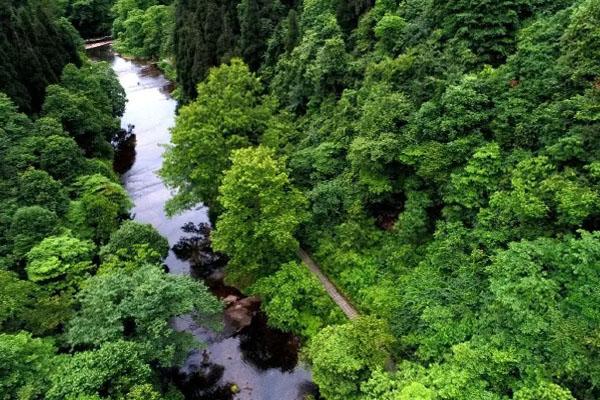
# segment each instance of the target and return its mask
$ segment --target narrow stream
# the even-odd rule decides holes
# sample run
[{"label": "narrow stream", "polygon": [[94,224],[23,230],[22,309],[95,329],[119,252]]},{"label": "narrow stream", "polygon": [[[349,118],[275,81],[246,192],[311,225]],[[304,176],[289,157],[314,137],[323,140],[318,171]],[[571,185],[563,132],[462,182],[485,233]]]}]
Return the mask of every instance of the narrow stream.
[{"label": "narrow stream", "polygon": [[[317,395],[309,372],[298,360],[299,342],[294,336],[269,328],[266,323],[266,316],[258,312],[250,325],[238,331],[233,328],[224,315],[224,332],[214,332],[184,317],[177,319],[174,323],[176,329],[189,332],[200,340],[209,343],[205,350],[192,352],[180,371],[180,385],[187,399],[210,400],[230,399],[249,400],[302,400],[309,394]],[[124,184],[134,203],[133,215],[136,220],[153,225],[173,246],[191,234],[181,231],[183,225],[190,222],[197,224],[208,222],[207,210],[201,206],[171,218],[165,215],[164,206],[171,194],[156,173],[162,163],[163,145],[170,142],[170,128],[174,124],[176,104],[168,92],[169,83],[156,69],[126,60],[105,50],[90,55],[110,62],[127,94],[128,101],[122,123],[124,130],[131,126],[136,137],[135,158],[132,166],[123,176]],[[172,250],[165,262],[173,274],[189,274],[193,272],[189,262],[179,259]],[[216,285],[212,282],[215,294],[222,298],[237,291],[222,285]],[[231,388],[234,383],[240,392],[233,395]]]}]

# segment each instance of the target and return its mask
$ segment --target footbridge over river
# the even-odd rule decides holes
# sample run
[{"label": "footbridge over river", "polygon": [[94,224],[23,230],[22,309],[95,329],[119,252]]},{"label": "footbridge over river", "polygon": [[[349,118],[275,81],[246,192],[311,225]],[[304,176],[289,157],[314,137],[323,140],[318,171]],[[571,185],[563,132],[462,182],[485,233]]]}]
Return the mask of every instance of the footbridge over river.
[{"label": "footbridge over river", "polygon": [[113,45],[113,40],[111,36],[107,36],[105,37],[90,39],[86,40],[85,43],[85,49],[88,50],[101,47]]}]

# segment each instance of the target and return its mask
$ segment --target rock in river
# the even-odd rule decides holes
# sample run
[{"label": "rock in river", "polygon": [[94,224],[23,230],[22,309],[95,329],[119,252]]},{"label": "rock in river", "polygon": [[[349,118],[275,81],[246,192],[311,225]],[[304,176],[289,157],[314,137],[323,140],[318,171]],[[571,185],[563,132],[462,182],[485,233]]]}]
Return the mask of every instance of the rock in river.
[{"label": "rock in river", "polygon": [[[253,318],[259,310],[260,300],[258,297],[252,296],[230,302],[230,304],[225,311],[225,318],[234,329],[238,331],[251,324]],[[230,301],[233,300],[231,297]]]}]

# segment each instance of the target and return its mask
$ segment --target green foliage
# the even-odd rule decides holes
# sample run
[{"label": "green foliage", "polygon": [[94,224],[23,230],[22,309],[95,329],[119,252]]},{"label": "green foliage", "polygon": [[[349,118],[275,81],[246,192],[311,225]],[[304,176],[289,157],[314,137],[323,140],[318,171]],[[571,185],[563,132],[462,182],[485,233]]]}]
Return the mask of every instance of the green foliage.
[{"label": "green foliage", "polygon": [[53,135],[45,138],[42,150],[40,156],[40,167],[51,175],[55,179],[68,182],[72,180],[84,166],[84,159],[81,150],[73,139],[66,137]]},{"label": "green foliage", "polygon": [[516,392],[513,398],[516,400],[573,400],[575,399],[569,391],[551,382],[542,382],[535,387],[524,387]]},{"label": "green foliage", "polygon": [[173,6],[160,4],[156,1],[142,2],[137,2],[129,0],[118,0],[114,7],[115,12],[118,16],[113,25],[113,35],[116,39],[115,49],[121,53],[140,58],[159,59],[171,57],[173,50],[174,14]]},{"label": "green foliage", "polygon": [[577,379],[586,380],[593,385],[600,378],[595,372],[599,361],[594,352],[589,352],[586,347],[598,323],[597,309],[600,299],[591,289],[599,284],[600,276],[596,268],[600,258],[599,235],[581,232],[581,239],[571,238],[562,241],[550,239],[540,239],[530,242],[514,243],[505,251],[499,253],[490,268],[490,289],[493,296],[491,308],[494,312],[489,314],[497,318],[503,328],[496,331],[503,341],[509,341],[521,350],[539,359],[556,376],[567,376],[576,373]]},{"label": "green foliage", "polygon": [[283,17],[284,8],[278,0],[241,0],[238,5],[238,18],[240,27],[239,46],[243,58],[249,66],[251,70],[255,71],[259,69],[263,61],[263,57],[267,49],[267,42],[279,20]]},{"label": "green foliage", "polygon": [[598,38],[600,35],[599,25],[600,17],[600,6],[597,1],[587,0],[580,3],[572,13],[569,24],[563,35],[561,44],[565,47],[564,61],[572,70],[571,77],[577,83],[585,83],[590,81],[597,80],[600,75],[600,67],[597,62],[600,51],[600,47],[598,44]]},{"label": "green foliage", "polygon": [[532,2],[527,0],[489,1],[482,2],[467,0],[448,2],[433,0],[431,4],[432,16],[434,22],[442,28],[444,33],[449,40],[453,38],[466,41],[471,48],[486,61],[494,63],[504,60],[514,47],[515,43],[515,34],[523,17],[528,14]]},{"label": "green foliage", "polygon": [[15,334],[0,334],[0,390],[3,399],[29,399],[40,398],[45,392],[48,386],[48,377],[54,369],[53,361],[55,350],[51,342],[45,339],[33,338],[29,333],[22,332]]},{"label": "green foliage", "polygon": [[212,235],[214,249],[226,253],[230,258],[228,269],[228,279],[244,287],[250,285],[259,277],[267,275],[278,269],[281,264],[294,258],[298,245],[294,235],[299,225],[305,218],[306,198],[292,186],[282,162],[276,159],[273,151],[263,146],[255,148],[247,148],[234,151],[231,158],[232,166],[226,172],[219,190],[220,194],[219,200],[223,207],[224,211],[217,221],[216,228]]},{"label": "green foliage", "polygon": [[[307,2],[304,6],[305,10],[301,26],[305,31],[298,45],[288,54],[283,55],[277,62],[271,88],[283,105],[293,111],[301,113],[305,111],[310,103],[319,104],[328,96],[340,96],[345,84],[345,74],[348,69],[348,58],[341,32],[334,15],[333,10],[328,10],[326,6],[321,10],[317,6]],[[311,11],[310,15],[306,12],[307,8]],[[324,14],[317,14],[320,10]]]},{"label": "green foliage", "polygon": [[84,236],[93,240],[98,244],[103,244],[108,242],[112,232],[118,229],[121,221],[128,216],[132,203],[127,193],[122,186],[101,175],[93,175],[80,177],[74,184],[78,198],[71,203],[68,218],[72,226],[78,230]]},{"label": "green foliage", "polygon": [[151,259],[147,261],[159,262],[167,256],[170,248],[168,241],[158,233],[158,232],[151,224],[144,224],[133,221],[125,221],[116,231],[111,234],[109,242],[100,250],[100,256],[104,259],[112,255],[117,255],[121,251],[125,250],[128,254],[130,249],[140,246],[147,245],[149,251],[154,252],[159,256],[153,260]]},{"label": "green foliage", "polygon": [[159,392],[155,391],[151,384],[145,384],[143,385],[139,385],[135,386],[131,389],[127,395],[126,400],[161,400],[162,398]]},{"label": "green foliage", "polygon": [[50,375],[51,384],[46,394],[47,399],[54,400],[87,398],[91,399],[100,398],[100,394],[107,395],[113,398],[121,398],[137,386],[147,383],[153,375],[150,367],[144,363],[143,358],[138,346],[134,343],[119,341],[106,344],[97,350],[80,352],[72,356],[62,356],[57,366]]},{"label": "green foliage", "polygon": [[337,307],[329,298],[319,281],[306,267],[295,262],[290,262],[281,266],[277,272],[272,275],[258,280],[249,290],[262,298],[262,309],[269,315],[269,324],[279,329],[299,333],[305,337],[312,337],[325,326],[343,321],[343,315]]},{"label": "green foliage", "polygon": [[92,268],[92,258],[95,248],[93,243],[75,238],[69,235],[64,235],[46,238],[27,253],[27,259],[28,263],[26,268],[28,279],[43,286],[49,291],[54,292],[77,288],[89,273]]},{"label": "green foliage", "polygon": [[20,280],[16,274],[4,270],[0,270],[0,327],[4,331],[10,331],[16,325],[18,327],[24,318],[24,315],[31,307],[35,301],[35,293],[36,289],[35,285],[28,281]]},{"label": "green foliage", "polygon": [[90,63],[78,68],[73,65],[67,65],[63,72],[60,84],[52,85],[48,87],[43,109],[44,114],[61,122],[63,127],[77,142],[85,151],[87,155],[95,155],[109,158],[112,154],[112,148],[109,142],[112,137],[120,128],[119,118],[123,113],[126,99],[124,91],[120,86],[113,71],[107,63]]},{"label": "green foliage", "polygon": [[78,53],[80,40],[73,28],[68,22],[56,15],[52,2],[42,2],[34,0],[12,1],[3,1],[0,5],[0,13],[2,20],[0,27],[0,91],[5,93],[12,98],[21,111],[29,113],[38,113],[42,105],[46,86],[58,82],[64,66],[69,63],[80,64],[81,60]]},{"label": "green foliage", "polygon": [[[112,168],[110,139],[120,125],[119,117],[124,113],[125,94],[109,64],[86,62],[81,68],[71,65],[63,66],[69,54],[54,27],[56,20],[49,10],[54,1],[37,3],[24,0],[0,5],[0,88],[6,88],[24,110],[31,111],[44,101],[43,114],[33,119],[21,113],[9,97],[0,92],[0,304],[0,399],[146,399],[179,398],[175,390],[159,384],[158,369],[174,367],[189,351],[199,345],[188,335],[176,333],[170,324],[174,317],[190,314],[207,325],[220,315],[221,305],[202,284],[185,277],[175,277],[164,273],[159,264],[168,253],[168,243],[150,226],[129,222],[119,228],[129,214],[132,203]],[[78,18],[105,18],[99,13],[93,16],[85,14],[101,2],[76,1]],[[72,45],[77,34],[64,19],[58,23]],[[56,83],[62,69],[60,84],[49,85],[45,102],[42,94],[47,83]],[[4,69],[18,61],[19,75]],[[97,266],[101,259],[99,250],[104,243],[105,264]],[[20,72],[27,74],[27,83],[19,87]],[[26,98],[31,85],[36,99]],[[84,156],[98,155],[104,159],[91,159]]]},{"label": "green foliage", "polygon": [[[596,319],[594,294],[597,232],[600,227],[599,108],[598,1],[419,1],[305,0],[291,5],[280,21],[275,3],[245,1],[238,7],[241,36],[255,39],[240,41],[234,29],[222,26],[229,14],[218,7],[206,7],[203,18],[221,17],[202,33],[196,27],[209,25],[182,13],[193,8],[190,1],[180,1],[176,23],[176,43],[185,44],[176,51],[177,67],[189,86],[204,78],[206,69],[237,53],[250,58],[274,104],[264,130],[238,147],[260,144],[271,146],[284,164],[279,167],[308,198],[310,218],[297,228],[297,239],[311,250],[329,276],[363,313],[385,318],[395,338],[391,352],[400,365],[395,373],[381,372],[382,364],[356,364],[360,374],[346,368],[347,346],[337,337],[330,326],[315,335],[303,314],[320,315],[310,306],[318,300],[301,300],[310,286],[302,271],[277,262],[262,246],[270,240],[255,235],[258,205],[250,201],[260,186],[240,171],[226,161],[231,151],[218,137],[218,157],[192,148],[199,139],[182,141],[191,151],[183,159],[194,171],[199,158],[219,161],[198,171],[204,179],[174,186],[183,194],[228,185],[236,205],[212,208],[218,217],[215,243],[232,257],[227,277],[239,283],[241,270],[254,290],[264,297],[264,308],[277,326],[309,335],[314,378],[325,398],[495,400],[509,398],[598,399]],[[217,37],[234,37],[227,52],[215,57]],[[190,195],[188,205],[210,196]],[[272,30],[264,50],[266,27]],[[222,238],[224,226],[230,231],[226,240]],[[327,343],[324,332],[336,338]],[[362,352],[356,360],[369,360]]]},{"label": "green foliage", "polygon": [[368,96],[364,101],[360,111],[361,116],[356,125],[357,134],[350,146],[349,159],[359,178],[359,182],[363,184],[369,193],[375,195],[392,192],[393,190],[388,171],[395,160],[394,156],[403,148],[407,146],[409,142],[402,131],[408,120],[409,116],[413,110],[410,101],[401,93],[396,93],[384,86],[369,88]]},{"label": "green foliage", "polygon": [[84,38],[92,38],[105,36],[110,34],[110,29],[112,17],[111,9],[115,0],[66,0],[65,11],[68,18],[74,26]]},{"label": "green foliage", "polygon": [[236,42],[236,34],[239,30],[239,23],[237,17],[237,10],[238,0],[181,0],[176,3],[174,45],[178,69],[178,82],[181,87],[184,102],[188,102],[194,99],[202,91],[197,91],[197,84],[208,76],[210,68],[229,61],[231,57],[238,54]]},{"label": "green foliage", "polygon": [[283,40],[273,40],[274,36],[286,32],[288,49],[295,41],[294,37],[297,33],[297,27],[293,23],[284,29],[285,19],[292,11],[297,1],[265,0],[181,0],[176,2],[175,17],[174,52],[178,70],[178,82],[182,90],[184,104],[198,96],[197,83],[207,78],[211,68],[230,61],[233,57],[241,56],[254,72],[264,66],[264,61],[269,58],[273,61],[283,50]]},{"label": "green foliage", "polygon": [[15,213],[12,219],[10,231],[10,236],[12,240],[13,253],[17,259],[23,258],[29,250],[44,239],[56,232],[59,226],[59,220],[55,213],[45,208],[38,206],[20,207]]},{"label": "green foliage", "polygon": [[202,283],[193,280],[189,277],[169,275],[162,271],[158,265],[142,264],[134,271],[116,270],[108,274],[97,275],[89,280],[78,296],[80,309],[70,322],[66,334],[67,340],[71,345],[109,346],[122,340],[136,344],[135,349],[138,358],[149,361],[155,360],[165,367],[171,366],[183,360],[188,351],[194,344],[193,338],[188,334],[174,331],[170,324],[173,317],[191,314],[199,321],[210,323],[212,318],[220,313],[221,305]]},{"label": "green foliage", "polygon": [[168,211],[172,213],[188,208],[200,202],[204,203],[216,212],[221,208],[217,200],[218,189],[221,184],[223,173],[230,165],[229,157],[232,150],[252,144],[257,144],[273,118],[272,104],[261,96],[262,87],[257,77],[249,71],[248,67],[238,59],[234,59],[231,63],[212,70],[206,81],[198,84],[198,99],[181,109],[172,133],[172,146],[167,149],[161,173],[166,183],[173,188],[177,189],[177,193],[168,205]]},{"label": "green foliage", "polygon": [[312,339],[307,351],[312,364],[313,379],[319,386],[321,392],[328,400],[360,399],[360,385],[369,378],[372,372],[383,367],[389,355],[388,351],[393,340],[392,336],[389,334],[385,323],[371,317],[363,317],[341,325],[326,327]]},{"label": "green foliage", "polygon": [[52,178],[47,172],[30,169],[19,176],[18,199],[19,203],[25,206],[31,206],[35,205],[44,206],[59,215],[64,215],[68,208],[69,201],[61,184]]},{"label": "green foliage", "polygon": [[379,40],[384,51],[385,51],[391,54],[396,54],[401,46],[404,33],[405,28],[406,30],[406,22],[401,16],[390,14],[385,14],[378,22],[373,31],[375,35]]}]

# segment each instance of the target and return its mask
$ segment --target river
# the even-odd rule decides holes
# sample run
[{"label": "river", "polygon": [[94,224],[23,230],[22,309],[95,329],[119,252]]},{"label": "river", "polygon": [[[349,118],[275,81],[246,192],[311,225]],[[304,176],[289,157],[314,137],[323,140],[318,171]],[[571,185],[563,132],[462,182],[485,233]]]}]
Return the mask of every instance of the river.
[{"label": "river", "polygon": [[[205,350],[193,351],[179,371],[179,385],[187,399],[202,400],[238,399],[243,400],[300,400],[316,392],[310,373],[298,360],[298,340],[291,335],[269,328],[266,324],[266,317],[259,313],[253,320],[251,325],[234,334],[224,318],[225,329],[221,332],[214,332],[204,327],[196,325],[190,318],[182,317],[173,322],[176,329],[192,333],[199,340],[208,344]],[[122,122],[124,130],[131,125],[136,136],[135,159],[132,166],[123,176],[123,182],[134,203],[133,213],[135,220],[153,225],[173,246],[186,236],[180,227],[189,222],[208,222],[207,209],[200,206],[171,218],[164,213],[164,205],[172,194],[157,175],[157,171],[161,167],[164,145],[170,143],[170,129],[175,121],[176,101],[170,97],[168,90],[169,83],[156,69],[117,56],[106,50],[96,51],[91,56],[109,61],[126,92],[128,100]],[[166,261],[170,273],[189,274],[193,271],[187,261],[178,259],[172,249]],[[231,389],[233,383],[240,389],[239,393],[233,395]],[[225,296],[221,290],[215,294]]]}]

